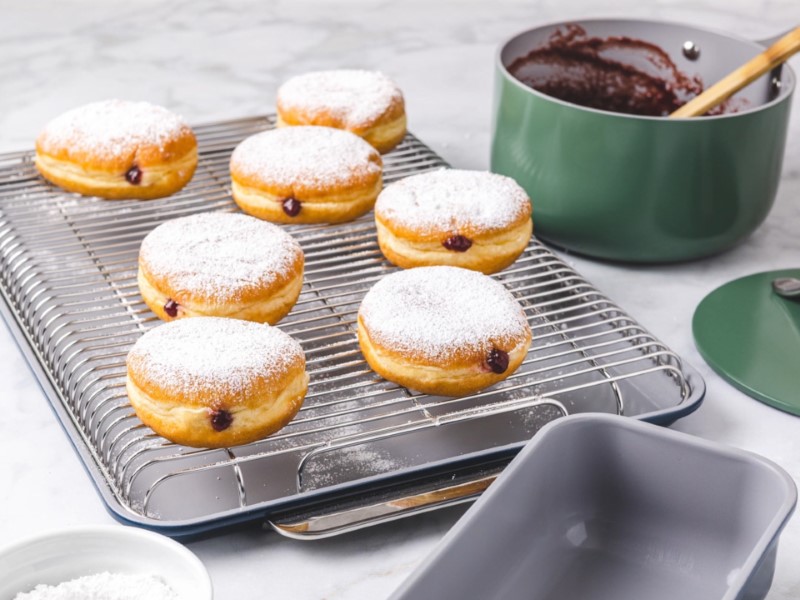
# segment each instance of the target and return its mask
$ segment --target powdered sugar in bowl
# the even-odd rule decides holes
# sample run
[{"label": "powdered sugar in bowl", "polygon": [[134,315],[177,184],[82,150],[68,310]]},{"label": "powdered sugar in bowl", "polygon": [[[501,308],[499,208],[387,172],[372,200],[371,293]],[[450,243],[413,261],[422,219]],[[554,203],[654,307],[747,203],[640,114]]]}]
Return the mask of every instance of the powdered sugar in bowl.
[{"label": "powdered sugar in bowl", "polygon": [[12,600],[19,592],[28,592],[41,584],[53,586],[82,577],[104,573],[146,576],[153,576],[168,586],[179,600],[211,600],[213,596],[211,580],[201,561],[190,551],[180,544],[160,534],[125,526],[94,526],[66,529],[29,538],[0,549],[0,600]]}]

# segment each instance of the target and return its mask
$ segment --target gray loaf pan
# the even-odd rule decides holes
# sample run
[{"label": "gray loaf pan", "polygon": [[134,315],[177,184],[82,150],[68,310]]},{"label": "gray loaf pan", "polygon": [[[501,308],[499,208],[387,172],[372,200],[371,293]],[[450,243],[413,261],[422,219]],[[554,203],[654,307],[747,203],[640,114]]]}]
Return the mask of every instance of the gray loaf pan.
[{"label": "gray loaf pan", "polygon": [[546,600],[763,600],[772,582],[778,537],[795,507],[797,492],[793,481],[780,467],[758,456],[628,418],[605,415],[582,414],[560,419],[542,429],[447,535],[437,549],[393,596],[391,600]]}]

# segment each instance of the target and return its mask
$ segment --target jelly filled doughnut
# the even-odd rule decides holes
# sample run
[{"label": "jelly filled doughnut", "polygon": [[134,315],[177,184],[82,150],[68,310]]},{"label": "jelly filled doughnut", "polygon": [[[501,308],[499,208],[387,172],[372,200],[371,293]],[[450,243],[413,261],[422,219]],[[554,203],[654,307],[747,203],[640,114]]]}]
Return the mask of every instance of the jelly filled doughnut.
[{"label": "jelly filled doughnut", "polygon": [[308,379],[303,351],[298,343],[284,332],[268,325],[232,319],[206,318],[181,320],[161,325],[145,333],[128,352],[126,388],[130,402],[140,419],[158,434],[177,444],[196,447],[218,448],[248,443],[262,438],[284,427],[299,410],[307,391]]},{"label": "jelly filled doughnut", "polygon": [[486,172],[444,169],[411,176],[387,186],[380,194],[375,206],[375,217],[379,245],[383,254],[390,262],[404,268],[435,265],[451,265],[479,271],[488,274],[502,270],[514,262],[527,246],[532,234],[531,203],[525,191],[509,177]]},{"label": "jelly filled doughnut", "polygon": [[299,244],[287,233],[276,226],[245,215],[229,213],[202,213],[165,222],[149,233],[142,242],[139,255],[138,285],[145,303],[163,320],[200,316],[220,316],[274,324],[286,315],[297,301],[303,282],[304,256]]},{"label": "jelly filled doughnut", "polygon": [[185,186],[193,176],[197,163],[197,141],[192,131],[181,118],[165,109],[145,102],[110,100],[85,105],[66,112],[50,122],[37,138],[35,165],[44,178],[68,191],[110,199],[152,199],[171,195]]},{"label": "jelly filled doughnut", "polygon": [[292,127],[266,131],[246,139],[234,150],[230,164],[233,198],[244,212],[273,222],[296,223],[342,222],[351,220],[369,211],[373,206],[382,186],[382,161],[377,151],[357,136],[345,131],[324,127]]},{"label": "jelly filled doughnut", "polygon": [[278,126],[310,125],[325,126],[348,130],[366,140],[381,153],[388,152],[402,141],[406,133],[406,119],[403,95],[397,85],[382,73],[362,70],[329,70],[309,73],[297,76],[284,83],[278,90],[277,101]]},{"label": "jelly filled doughnut", "polygon": [[416,268],[391,274],[374,285],[364,297],[358,313],[357,334],[362,352],[371,368],[385,378],[409,388],[432,394],[455,396],[469,394],[505,379],[520,366],[531,343],[531,331],[522,308],[513,296],[499,283],[481,273],[454,267],[439,266]]}]

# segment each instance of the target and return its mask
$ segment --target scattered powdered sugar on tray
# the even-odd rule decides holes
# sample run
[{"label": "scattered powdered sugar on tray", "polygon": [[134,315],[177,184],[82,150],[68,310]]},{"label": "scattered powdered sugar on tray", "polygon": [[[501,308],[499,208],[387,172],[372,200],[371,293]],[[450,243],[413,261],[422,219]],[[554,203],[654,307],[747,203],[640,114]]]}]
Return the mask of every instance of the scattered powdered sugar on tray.
[{"label": "scattered powdered sugar on tray", "polygon": [[328,127],[299,126],[280,128],[266,131],[247,138],[234,150],[231,160],[231,170],[238,175],[263,179],[277,185],[290,187],[298,185],[323,187],[345,185],[355,176],[379,173],[382,169],[380,154],[368,143],[353,133]]},{"label": "scattered powdered sugar on tray", "polygon": [[245,292],[269,285],[292,270],[302,255],[302,249],[292,236],[273,224],[245,215],[233,213],[202,213],[165,222],[147,235],[141,244],[140,257],[154,277],[166,277],[174,290],[182,290],[210,301],[238,301]]},{"label": "scattered powdered sugar on tray", "polygon": [[420,267],[394,273],[382,279],[366,294],[359,310],[359,314],[374,341],[397,350],[434,358],[446,358],[459,349],[489,351],[493,342],[521,339],[529,329],[522,307],[501,284],[481,273],[454,267]]},{"label": "scattered powdered sugar on tray", "polygon": [[316,489],[398,470],[411,464],[406,461],[392,455],[387,451],[379,447],[371,447],[363,444],[357,446],[338,448],[329,453],[323,453],[305,462],[302,473],[303,491]]},{"label": "scattered powdered sugar on tray", "polygon": [[136,102],[117,100],[108,100],[88,104],[68,111],[48,123],[39,138],[46,152],[52,152],[57,148],[65,147],[78,152],[88,152],[111,159],[127,156],[135,151],[139,145],[156,145],[160,147],[182,135],[189,128],[182,118],[162,107],[145,102]]},{"label": "scattered powdered sugar on tray", "polygon": [[361,70],[331,70],[308,73],[291,78],[278,89],[277,100],[279,108],[286,110],[300,110],[313,119],[319,116],[332,116],[346,126],[356,128],[369,126],[382,116],[395,102],[403,102],[402,93],[395,83],[381,72]]},{"label": "scattered powdered sugar on tray", "polygon": [[159,577],[154,575],[126,574],[105,572],[98,574],[86,576],[64,582],[54,586],[42,584],[37,586],[32,591],[19,593],[15,596],[13,600],[179,600],[179,596]]},{"label": "scattered powdered sugar on tray", "polygon": [[128,365],[138,376],[137,383],[149,381],[166,390],[192,397],[231,395],[242,398],[248,396],[255,379],[266,379],[285,372],[302,359],[303,352],[298,342],[282,331],[269,325],[240,320],[211,317],[199,317],[176,320],[159,326],[145,333],[134,345],[128,355]]},{"label": "scattered powdered sugar on tray", "polygon": [[489,172],[448,169],[441,169],[404,178],[386,187],[379,196],[375,208],[375,215],[385,221],[391,221],[405,228],[421,233],[426,233],[448,228],[455,232],[468,228],[491,231],[507,227],[530,213],[530,201],[525,191],[511,178]]}]

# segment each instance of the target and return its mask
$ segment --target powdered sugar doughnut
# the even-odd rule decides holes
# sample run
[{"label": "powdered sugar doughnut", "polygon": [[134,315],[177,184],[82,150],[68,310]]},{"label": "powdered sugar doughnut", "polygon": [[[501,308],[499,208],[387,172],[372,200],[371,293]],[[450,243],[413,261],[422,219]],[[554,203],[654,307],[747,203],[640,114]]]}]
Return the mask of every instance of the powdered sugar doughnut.
[{"label": "powdered sugar doughnut", "polygon": [[287,81],[279,88],[277,98],[278,126],[309,125],[325,126],[348,130],[365,139],[383,154],[401,142],[406,133],[406,119],[403,95],[397,85],[382,73],[363,70],[330,70],[299,75]]},{"label": "powdered sugar doughnut", "polygon": [[262,438],[285,426],[298,411],[306,394],[308,382],[303,351],[298,343],[285,333],[268,325],[224,318],[185,319],[165,324],[148,331],[136,342],[128,354],[126,388],[130,402],[140,419],[160,435],[176,443],[189,446],[215,448],[248,443]]},{"label": "powdered sugar doughnut", "polygon": [[197,164],[197,141],[192,131],[181,118],[165,109],[145,102],[111,100],[88,104],[66,112],[49,123],[37,138],[35,164],[40,173],[49,181],[69,191],[111,199],[127,198],[150,199],[166,196],[177,192],[192,178]]},{"label": "powdered sugar doughnut", "polygon": [[146,304],[163,320],[200,316],[220,316],[274,324],[286,315],[296,302],[302,288],[304,256],[299,244],[287,233],[276,226],[245,215],[228,213],[204,213],[171,220],[162,224],[148,234],[140,246],[138,278],[139,289]]},{"label": "powdered sugar doughnut", "polygon": [[382,186],[382,161],[377,151],[357,136],[348,132],[326,127],[292,127],[266,131],[246,139],[234,150],[230,165],[233,199],[247,213],[273,222],[296,223],[341,222],[354,219],[371,209]]},{"label": "powdered sugar doughnut", "polygon": [[525,191],[511,178],[487,172],[444,169],[407,177],[386,187],[378,197],[375,207],[375,216],[379,245],[387,260],[403,268],[432,265],[451,265],[480,271],[489,274],[499,271],[513,263],[526,247],[532,235],[531,203]]},{"label": "powdered sugar doughnut", "polygon": [[499,283],[481,273],[454,267],[439,266],[417,268],[392,274],[379,281],[365,296],[359,309],[357,331],[361,350],[372,369],[387,379],[421,392],[456,396],[468,394],[503,380],[516,370],[523,361],[531,342],[531,331],[522,308],[513,296]]}]

